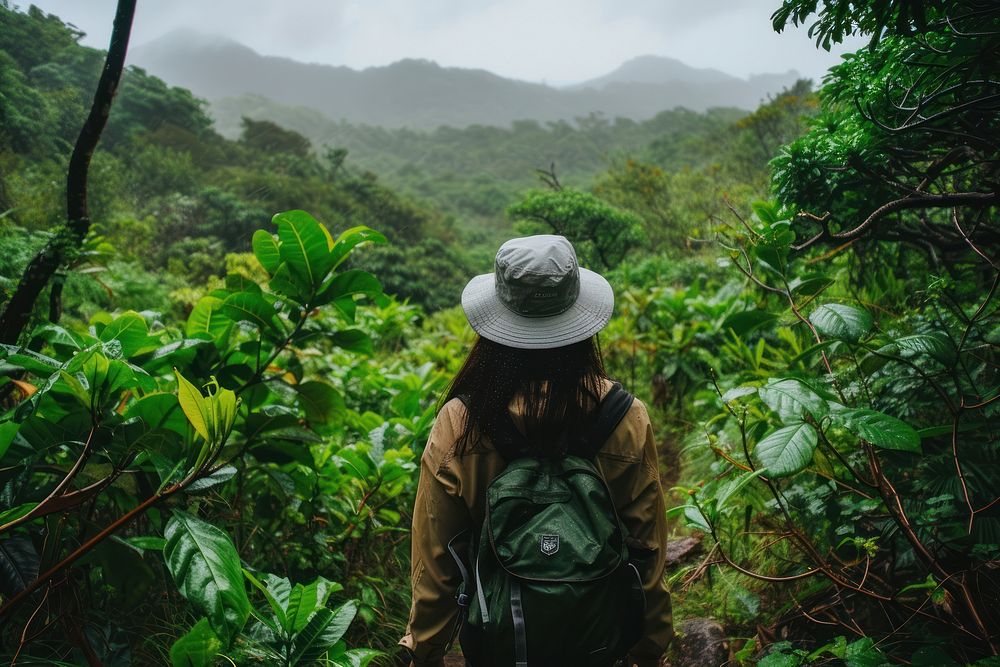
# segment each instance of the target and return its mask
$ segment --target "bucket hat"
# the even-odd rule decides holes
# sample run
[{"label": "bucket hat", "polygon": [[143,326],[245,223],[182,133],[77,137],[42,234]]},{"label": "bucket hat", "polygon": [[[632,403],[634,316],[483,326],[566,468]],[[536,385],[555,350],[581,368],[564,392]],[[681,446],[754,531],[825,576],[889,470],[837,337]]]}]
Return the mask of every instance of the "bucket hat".
[{"label": "bucket hat", "polygon": [[475,276],[466,286],[462,295],[462,305],[471,326],[482,337],[510,347],[526,349],[545,349],[566,346],[586,339],[600,331],[609,321],[615,303],[611,286],[601,275],[579,266],[575,250],[566,237],[555,235],[537,235],[512,239],[504,243],[497,252],[494,272]]}]

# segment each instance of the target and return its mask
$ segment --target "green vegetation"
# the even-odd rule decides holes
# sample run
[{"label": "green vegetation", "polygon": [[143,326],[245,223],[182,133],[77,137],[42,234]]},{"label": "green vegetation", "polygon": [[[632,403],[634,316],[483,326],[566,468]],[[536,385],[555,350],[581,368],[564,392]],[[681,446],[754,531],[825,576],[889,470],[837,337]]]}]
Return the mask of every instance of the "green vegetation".
[{"label": "green vegetation", "polygon": [[[128,70],[91,172],[92,232],[57,275],[62,311],[52,311],[49,286],[18,343],[0,347],[0,594],[3,658],[58,664],[223,664],[219,654],[238,664],[389,664],[408,609],[408,524],[420,455],[441,395],[473,338],[456,303],[468,276],[487,269],[497,239],[519,232],[561,232],[575,241],[584,264],[607,274],[616,290],[616,315],[601,338],[609,370],[655,412],[675,533],[702,536],[702,555],[670,571],[677,619],[709,615],[722,621],[731,640],[731,664],[990,665],[1000,647],[996,568],[1000,545],[1000,327],[998,250],[1000,14],[994,3],[973,0],[921,4],[889,0],[849,6],[785,0],[774,24],[809,23],[820,46],[862,33],[872,42],[831,70],[817,96],[802,82],[751,113],[670,111],[646,123],[589,122],[418,132],[341,125],[331,148],[316,148],[297,127],[248,117],[234,141],[214,133],[198,99],[139,70]],[[0,21],[0,287],[7,302],[27,262],[60,227],[66,157],[87,109],[103,58],[55,17],[1,7]]]}]

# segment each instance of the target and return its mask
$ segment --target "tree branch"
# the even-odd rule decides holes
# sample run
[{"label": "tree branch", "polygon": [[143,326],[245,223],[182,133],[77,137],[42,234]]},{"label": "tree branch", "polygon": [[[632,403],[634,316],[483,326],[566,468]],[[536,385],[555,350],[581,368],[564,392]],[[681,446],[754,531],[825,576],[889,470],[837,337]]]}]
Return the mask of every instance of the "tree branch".
[{"label": "tree branch", "polygon": [[114,21],[109,48],[90,112],[78,136],[69,164],[67,176],[67,225],[29,262],[16,289],[0,317],[0,343],[15,344],[29,320],[38,296],[64,262],[69,251],[79,247],[90,228],[87,201],[87,183],[90,161],[106,124],[121,78],[137,0],[119,0]]}]

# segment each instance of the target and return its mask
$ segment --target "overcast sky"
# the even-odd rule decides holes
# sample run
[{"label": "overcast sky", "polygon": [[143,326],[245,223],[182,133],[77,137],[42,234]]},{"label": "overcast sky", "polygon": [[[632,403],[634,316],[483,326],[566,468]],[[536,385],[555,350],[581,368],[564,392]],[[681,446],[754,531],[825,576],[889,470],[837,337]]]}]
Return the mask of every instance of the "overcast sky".
[{"label": "overcast sky", "polygon": [[[357,68],[389,64],[402,58],[427,58],[445,66],[482,68],[507,77],[558,84],[581,81],[604,74],[632,57],[649,54],[673,57],[697,67],[711,67],[739,76],[792,69],[816,79],[840,57],[817,49],[801,28],[776,35],[768,18],[781,0],[139,0],[131,43],[142,44],[181,27],[224,35],[264,54]],[[34,0],[34,4],[87,32],[83,43],[106,49],[116,0]],[[13,4],[26,7],[29,2],[14,0]],[[852,50],[861,46],[855,42],[845,45]]]}]

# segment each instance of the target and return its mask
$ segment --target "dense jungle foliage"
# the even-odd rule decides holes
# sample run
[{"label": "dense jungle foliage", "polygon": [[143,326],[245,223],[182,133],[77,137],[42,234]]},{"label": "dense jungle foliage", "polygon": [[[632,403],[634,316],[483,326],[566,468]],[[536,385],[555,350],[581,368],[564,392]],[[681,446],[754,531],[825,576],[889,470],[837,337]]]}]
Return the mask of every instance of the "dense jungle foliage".
[{"label": "dense jungle foliage", "polygon": [[705,615],[723,622],[733,665],[995,665],[1000,647],[1000,313],[996,295],[1000,279],[1000,8],[991,0],[828,2],[785,0],[771,18],[776,30],[805,23],[820,49],[857,34],[871,41],[830,70],[816,94],[805,81],[747,114],[672,110],[634,127],[592,119],[569,125],[408,132],[339,126],[343,138],[326,147],[272,122],[245,117],[236,140],[218,135],[199,100],[139,69],[127,69],[90,171],[90,232],[77,248],[65,231],[65,173],[106,57],[55,16],[0,4],[0,307],[10,308],[29,259],[57,247],[66,254],[19,335],[0,347],[0,657],[18,665],[393,664],[408,609],[408,529],[419,459],[441,396],[474,338],[456,302],[468,277],[487,270],[498,240],[519,233],[558,232],[572,239],[585,265],[606,274],[616,290],[616,315],[600,338],[610,372],[651,407],[662,448],[662,476],[676,535],[701,539],[699,555],[669,569],[676,621]]}]

